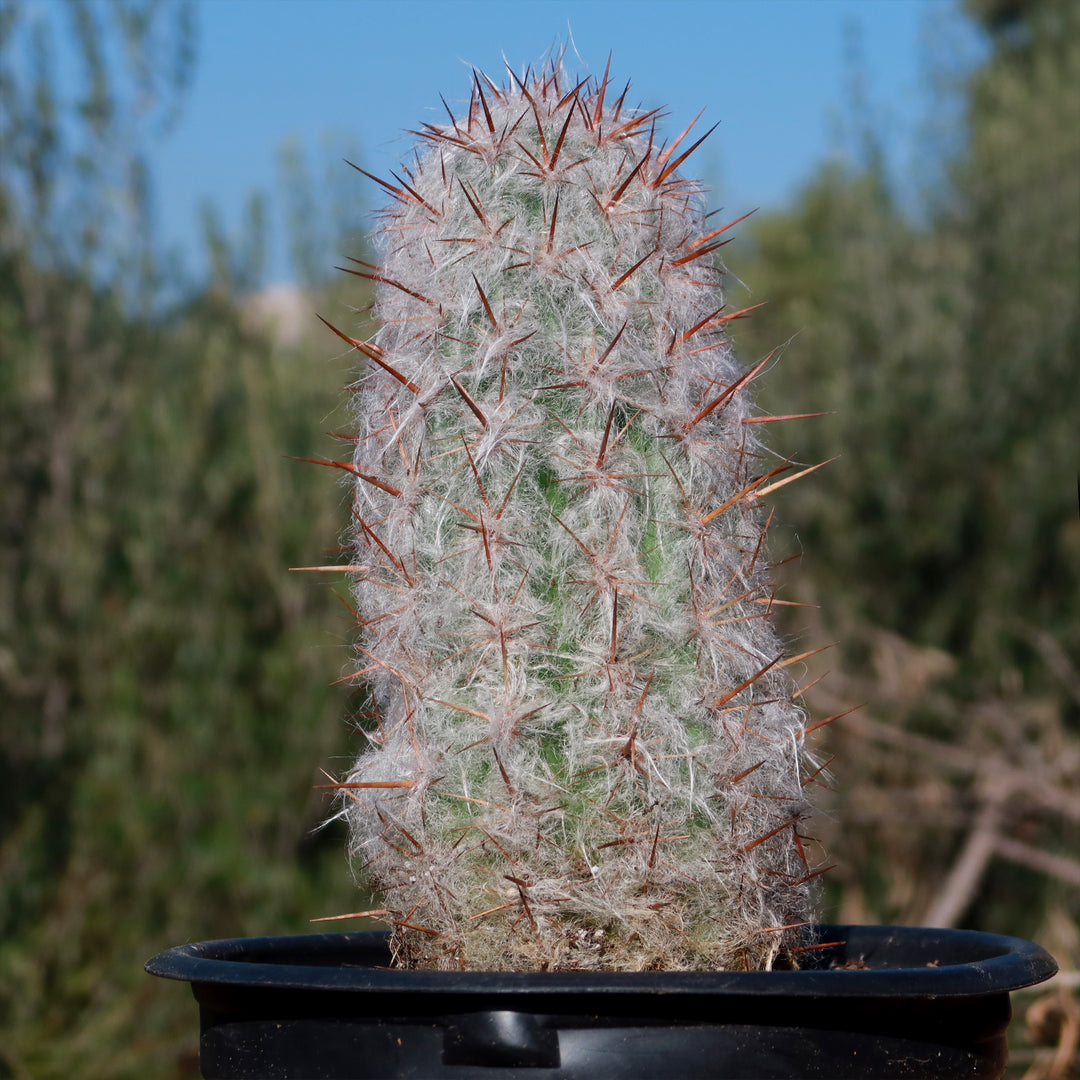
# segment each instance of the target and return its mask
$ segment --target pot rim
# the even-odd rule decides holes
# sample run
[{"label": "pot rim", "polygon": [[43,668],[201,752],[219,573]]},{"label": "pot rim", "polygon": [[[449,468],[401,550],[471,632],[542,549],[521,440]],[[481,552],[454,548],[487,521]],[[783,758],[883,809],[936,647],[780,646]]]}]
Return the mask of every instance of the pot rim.
[{"label": "pot rim", "polygon": [[521,996],[592,993],[617,996],[651,994],[698,996],[818,997],[822,996],[895,998],[968,997],[1007,993],[1043,981],[1057,972],[1057,962],[1040,946],[1020,938],[977,931],[921,927],[819,924],[808,930],[812,950],[805,954],[813,966],[768,972],[680,971],[615,972],[611,971],[528,972],[399,970],[385,966],[389,934],[384,931],[305,934],[275,937],[222,939],[176,946],[152,958],[144,967],[150,974],[196,984],[256,985],[266,989],[484,996],[501,993]]}]

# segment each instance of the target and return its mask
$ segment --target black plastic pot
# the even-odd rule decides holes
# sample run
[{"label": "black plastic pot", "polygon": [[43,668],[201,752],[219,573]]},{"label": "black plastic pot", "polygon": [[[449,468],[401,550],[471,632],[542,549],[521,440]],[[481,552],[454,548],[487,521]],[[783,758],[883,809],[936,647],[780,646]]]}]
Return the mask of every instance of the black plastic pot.
[{"label": "black plastic pot", "polygon": [[830,1078],[986,1078],[1003,1076],[1006,1063],[1006,1031],[1011,1015],[1009,992],[1050,978],[1057,965],[1042,948],[1020,939],[967,931],[879,926],[818,926],[814,935],[825,947],[808,951],[802,970],[746,973],[513,973],[400,971],[391,969],[386,935],[378,932],[225,940],[182,946],[164,952],[145,965],[152,974],[190,982],[201,1011],[201,1067],[206,1078],[460,1078],[464,1080],[626,1080],[630,1078]]}]

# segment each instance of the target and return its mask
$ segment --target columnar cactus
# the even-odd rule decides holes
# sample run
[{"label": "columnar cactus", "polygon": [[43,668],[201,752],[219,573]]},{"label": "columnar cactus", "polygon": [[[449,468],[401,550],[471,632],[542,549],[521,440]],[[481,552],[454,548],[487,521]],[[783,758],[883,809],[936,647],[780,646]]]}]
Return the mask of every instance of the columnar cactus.
[{"label": "columnar cactus", "polygon": [[359,423],[354,462],[352,579],[362,628],[355,677],[369,685],[373,711],[363,753],[340,785],[354,854],[381,892],[402,964],[489,969],[768,968],[809,916],[803,720],[769,616],[774,603],[762,545],[767,524],[759,501],[787,466],[762,451],[746,388],[765,363],[742,370],[725,334],[727,320],[714,253],[725,230],[707,221],[699,186],[676,171],[696,145],[686,132],[665,148],[656,141],[657,111],[631,111],[605,78],[571,85],[554,65],[502,87],[477,74],[466,114],[423,128],[415,162],[394,180],[377,235],[382,262],[352,268],[377,283],[377,333],[369,343],[346,337],[367,359],[356,388]]}]

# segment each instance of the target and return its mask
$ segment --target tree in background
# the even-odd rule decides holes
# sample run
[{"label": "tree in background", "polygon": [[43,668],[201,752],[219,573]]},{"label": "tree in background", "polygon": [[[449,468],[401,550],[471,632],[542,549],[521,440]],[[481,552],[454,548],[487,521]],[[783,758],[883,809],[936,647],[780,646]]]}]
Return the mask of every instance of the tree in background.
[{"label": "tree in background", "polygon": [[[1067,0],[987,1],[968,5],[984,33],[989,55],[958,86],[965,129],[944,169],[945,181],[915,216],[901,207],[884,158],[872,143],[860,166],[831,164],[810,181],[792,208],[751,225],[747,258],[731,260],[768,305],[740,327],[742,345],[760,353],[791,337],[783,379],[766,388],[764,402],[778,414],[834,409],[835,416],[808,422],[788,448],[806,463],[841,453],[814,485],[793,485],[784,512],[809,554],[801,573],[822,609],[808,619],[818,641],[837,639],[839,671],[818,694],[870,702],[862,714],[838,722],[830,736],[838,779],[836,902],[847,917],[968,924],[1043,937],[1068,965],[1080,954],[1077,843],[1080,832],[1080,673],[1071,657],[1080,656],[1080,533],[1075,490],[1080,396],[1080,9]],[[795,609],[793,633],[808,626],[805,609]]]},{"label": "tree in background", "polygon": [[212,280],[169,310],[163,301],[166,272],[154,239],[147,157],[178,113],[194,61],[195,33],[191,4],[136,3],[0,6],[0,657],[0,1077],[160,1077],[194,1073],[189,1004],[141,972],[141,962],[168,943],[191,938],[306,929],[310,918],[355,905],[340,837],[312,835],[323,817],[316,768],[348,748],[341,693],[327,687],[343,663],[349,614],[329,594],[287,567],[334,561],[320,550],[341,528],[332,482],[281,455],[317,453],[315,424],[336,406],[344,370],[309,359],[330,352],[321,336],[283,347],[239,301],[259,284],[264,227],[256,198],[241,243],[229,243],[208,210],[204,226]]},{"label": "tree in background", "polygon": [[1080,653],[1080,625],[1065,601],[1079,586],[1075,493],[1075,403],[1080,401],[1078,282],[1080,275],[1080,99],[1075,90],[1080,60],[1075,5],[1045,1],[1016,7],[1025,14],[995,34],[992,58],[970,75],[966,93],[968,137],[951,169],[951,189],[929,225],[918,225],[897,205],[880,160],[859,172],[832,165],[809,184],[794,209],[752,225],[753,263],[737,267],[769,304],[742,333],[755,348],[795,334],[785,380],[771,389],[778,412],[813,405],[836,411],[836,418],[808,428],[797,452],[808,460],[837,447],[844,456],[817,485],[791,489],[792,520],[810,521],[805,530],[818,574],[841,589],[841,605],[828,604],[834,618],[867,618],[914,639],[970,657],[979,689],[999,686],[1002,674],[1016,669],[1030,679],[1045,679],[1030,650],[1031,627],[1054,633],[1066,652]]}]

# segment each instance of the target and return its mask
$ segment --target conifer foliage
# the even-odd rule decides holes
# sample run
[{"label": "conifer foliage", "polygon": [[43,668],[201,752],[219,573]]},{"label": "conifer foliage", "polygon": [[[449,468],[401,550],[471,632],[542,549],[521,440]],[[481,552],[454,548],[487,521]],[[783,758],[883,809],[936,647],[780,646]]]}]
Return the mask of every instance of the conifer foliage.
[{"label": "conifer foliage", "polygon": [[747,390],[769,359],[748,370],[737,364],[725,333],[728,321],[715,253],[728,227],[707,221],[701,187],[677,171],[701,140],[688,129],[666,146],[656,138],[657,111],[634,111],[605,77],[572,84],[557,64],[502,86],[477,73],[466,113],[423,128],[413,165],[382,185],[392,196],[376,236],[382,261],[350,268],[376,283],[378,330],[370,342],[344,336],[366,359],[355,387],[358,421],[354,461],[332,463],[353,473],[351,575],[361,628],[354,678],[369,685],[373,709],[360,758],[339,783],[353,854],[381,891],[402,964],[489,969],[766,968],[793,946],[794,927],[809,919],[805,788],[815,773],[803,750],[804,718],[770,616],[776,602],[766,572],[764,495],[802,473],[763,450]]}]

